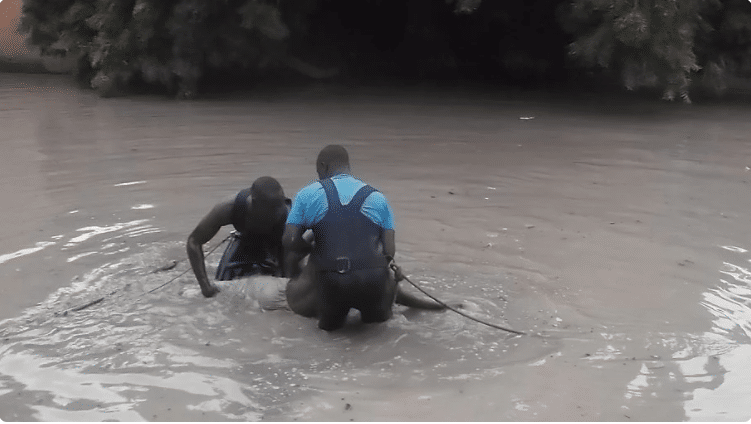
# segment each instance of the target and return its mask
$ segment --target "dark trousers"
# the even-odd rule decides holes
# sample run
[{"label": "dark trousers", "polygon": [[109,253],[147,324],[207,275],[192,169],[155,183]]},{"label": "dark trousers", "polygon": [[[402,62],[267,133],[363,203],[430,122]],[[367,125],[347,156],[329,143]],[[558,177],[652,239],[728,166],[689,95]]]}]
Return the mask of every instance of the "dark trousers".
[{"label": "dark trousers", "polygon": [[318,271],[319,307],[319,328],[329,331],[341,328],[344,324],[350,308],[359,309],[363,323],[374,323],[387,321],[392,315],[392,307],[395,301],[397,285],[391,277],[387,267],[371,269],[353,270],[343,274],[330,271]]}]

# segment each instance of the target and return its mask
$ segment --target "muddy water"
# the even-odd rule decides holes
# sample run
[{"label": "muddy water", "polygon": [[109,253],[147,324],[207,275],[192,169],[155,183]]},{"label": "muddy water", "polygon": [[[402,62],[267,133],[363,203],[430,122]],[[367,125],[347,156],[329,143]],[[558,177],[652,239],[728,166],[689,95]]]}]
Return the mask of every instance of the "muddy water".
[{"label": "muddy water", "polygon": [[[0,417],[4,420],[337,420],[605,420],[748,420],[751,385],[746,364],[751,354],[751,195],[751,152],[749,108],[722,106],[671,109],[658,105],[506,94],[493,97],[453,92],[429,95],[319,90],[258,94],[254,97],[177,103],[156,98],[103,99],[75,90],[63,77],[3,75],[0,81],[0,194],[2,201],[0,241]],[[204,300],[187,270],[183,240],[215,202],[263,175],[276,176],[291,196],[314,177],[313,157],[323,145],[334,142],[348,146],[356,174],[386,193],[396,213],[398,259],[411,278],[444,300],[461,301],[469,314],[533,334],[517,338],[450,313],[419,312],[396,306],[393,320],[381,325],[360,325],[354,315],[344,330],[330,334],[317,330],[315,322],[284,311],[260,312],[251,294],[258,278],[226,283],[218,297]],[[68,311],[102,297],[104,301],[79,311]],[[228,232],[224,229],[208,247],[216,245]],[[156,271],[175,260],[174,269]],[[213,267],[219,254],[207,257]]]}]

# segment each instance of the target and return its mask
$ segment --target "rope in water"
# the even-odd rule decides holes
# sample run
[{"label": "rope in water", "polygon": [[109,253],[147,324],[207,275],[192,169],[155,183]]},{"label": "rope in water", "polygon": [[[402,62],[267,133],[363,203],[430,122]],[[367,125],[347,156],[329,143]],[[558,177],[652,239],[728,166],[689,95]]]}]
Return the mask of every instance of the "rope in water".
[{"label": "rope in water", "polygon": [[[471,320],[488,326],[515,334],[520,335],[525,335],[526,333],[508,328],[504,327],[491,323],[482,320],[464,313],[448,305],[444,302],[431,295],[409,279],[408,277],[403,275],[404,279],[418,290],[430,298],[444,307],[462,316]],[[397,273],[398,266],[392,262],[391,267]]]},{"label": "rope in water", "polygon": [[[106,297],[111,296],[118,292],[121,289],[117,289],[110,293],[87,303],[64,311],[61,313],[56,313],[56,315],[61,314],[66,315],[70,312],[76,312],[87,308],[97,304],[105,300]],[[184,275],[193,268],[188,268],[175,277],[164,283],[138,296],[139,297],[148,294],[152,293],[160,289],[173,282]],[[206,253],[205,257],[208,257],[210,255],[230,238],[233,235],[231,234],[228,236],[215,246]]]},{"label": "rope in water", "polygon": [[[188,268],[180,274],[172,279],[161,285],[152,289],[145,293],[143,294],[148,294],[152,293],[161,288],[169,284],[179,278],[186,273],[192,269]],[[215,246],[205,255],[206,257],[210,255],[220,246],[224,243],[231,237],[232,237],[232,234],[228,236]]]}]

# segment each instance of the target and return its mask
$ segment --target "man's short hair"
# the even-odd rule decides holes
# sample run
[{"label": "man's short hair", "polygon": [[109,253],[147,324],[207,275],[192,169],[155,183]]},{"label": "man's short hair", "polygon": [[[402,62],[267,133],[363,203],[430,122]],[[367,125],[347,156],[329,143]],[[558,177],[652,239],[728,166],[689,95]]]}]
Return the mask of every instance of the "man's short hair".
[{"label": "man's short hair", "polygon": [[349,165],[349,159],[347,150],[343,146],[339,145],[328,145],[321,150],[317,158],[317,162],[332,165]]},{"label": "man's short hair", "polygon": [[251,187],[251,197],[254,199],[263,198],[267,199],[280,198],[284,198],[283,188],[275,178],[267,176],[263,176],[255,180]]}]

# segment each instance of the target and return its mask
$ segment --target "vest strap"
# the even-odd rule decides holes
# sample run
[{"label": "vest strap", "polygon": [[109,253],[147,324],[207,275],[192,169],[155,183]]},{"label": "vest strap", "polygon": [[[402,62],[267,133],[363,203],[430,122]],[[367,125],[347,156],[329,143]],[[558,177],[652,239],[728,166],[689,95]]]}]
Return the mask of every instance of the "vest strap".
[{"label": "vest strap", "polygon": [[[333,272],[345,274],[353,270],[387,268],[389,263],[383,254],[368,255],[364,257],[349,257],[346,252],[341,252],[340,255],[314,254],[312,258],[319,272]],[[368,185],[361,187],[355,194],[350,202],[346,205],[342,205],[336,187],[331,179],[325,179],[320,181],[326,193],[328,204],[328,211],[326,215],[343,216],[357,216],[357,219],[368,220],[368,218],[360,213],[363,204],[367,197],[377,190]],[[314,228],[314,232],[327,230],[320,226],[320,221]],[[348,228],[335,228],[327,231],[348,231]]]},{"label": "vest strap", "polygon": [[331,179],[327,178],[328,179],[321,180],[320,182],[326,193],[329,212],[337,213],[342,207],[338,192],[335,185]]}]

